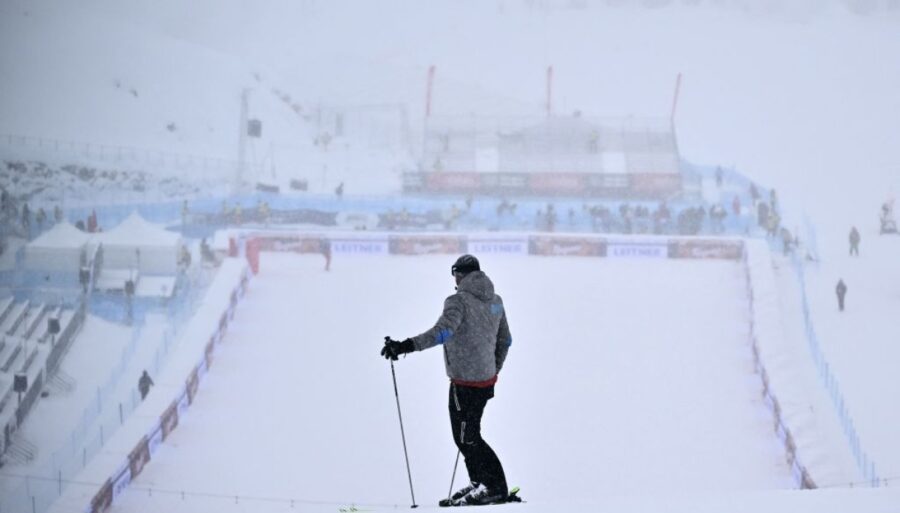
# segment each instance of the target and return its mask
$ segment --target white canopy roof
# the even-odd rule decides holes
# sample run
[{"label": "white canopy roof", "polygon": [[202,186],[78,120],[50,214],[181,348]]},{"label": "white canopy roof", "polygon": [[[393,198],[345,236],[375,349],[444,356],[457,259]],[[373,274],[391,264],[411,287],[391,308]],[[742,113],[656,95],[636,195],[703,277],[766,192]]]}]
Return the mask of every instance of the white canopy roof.
[{"label": "white canopy roof", "polygon": [[31,242],[27,244],[27,248],[73,249],[82,247],[91,240],[91,234],[82,231],[66,221],[61,221]]},{"label": "white canopy roof", "polygon": [[95,234],[95,239],[105,246],[136,246],[145,247],[149,246],[166,247],[177,246],[181,239],[179,234],[168,231],[161,227],[145,220],[137,212],[133,212],[124,220],[109,231]]}]

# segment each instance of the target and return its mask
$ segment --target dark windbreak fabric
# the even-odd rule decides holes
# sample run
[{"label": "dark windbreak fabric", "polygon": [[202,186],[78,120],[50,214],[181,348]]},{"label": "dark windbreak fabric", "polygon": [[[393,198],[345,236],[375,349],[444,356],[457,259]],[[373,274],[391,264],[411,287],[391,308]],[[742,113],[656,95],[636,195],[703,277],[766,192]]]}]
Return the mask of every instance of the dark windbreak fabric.
[{"label": "dark windbreak fabric", "polygon": [[489,380],[498,374],[502,367],[512,341],[501,297],[495,294],[493,283],[483,271],[475,271],[466,275],[459,283],[456,293],[446,298],[441,316],[432,328],[412,338],[417,350],[424,350],[437,345],[443,345],[447,375],[454,380],[474,382]]}]

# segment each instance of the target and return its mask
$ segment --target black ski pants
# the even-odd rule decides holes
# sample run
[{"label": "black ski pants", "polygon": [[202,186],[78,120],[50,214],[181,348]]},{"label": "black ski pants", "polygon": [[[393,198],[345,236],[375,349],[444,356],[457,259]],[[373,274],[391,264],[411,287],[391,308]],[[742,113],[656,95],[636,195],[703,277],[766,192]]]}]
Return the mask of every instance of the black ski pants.
[{"label": "black ski pants", "polygon": [[495,453],[481,436],[481,420],[487,401],[494,396],[494,386],[479,388],[451,384],[449,396],[449,408],[452,432],[457,446],[464,457],[470,481],[484,484],[489,490],[504,494],[508,493],[506,478],[501,464]]}]

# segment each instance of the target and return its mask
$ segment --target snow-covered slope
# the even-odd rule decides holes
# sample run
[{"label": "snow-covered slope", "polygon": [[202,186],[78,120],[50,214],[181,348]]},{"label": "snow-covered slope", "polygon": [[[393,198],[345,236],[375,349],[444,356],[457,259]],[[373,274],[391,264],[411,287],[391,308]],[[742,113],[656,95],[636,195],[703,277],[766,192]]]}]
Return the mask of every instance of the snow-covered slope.
[{"label": "snow-covered slope", "polygon": [[[608,260],[506,256],[482,259],[505,297],[516,342],[484,420],[484,434],[504,460],[509,481],[522,486],[529,504],[515,507],[530,511],[722,511],[890,511],[897,498],[896,489],[788,491],[794,484],[761,396],[742,322],[747,322],[741,265],[733,262]],[[335,261],[331,272],[322,272],[322,257],[264,253],[261,272],[242,301],[192,407],[181,416],[176,429],[115,503],[116,511],[278,511],[391,510],[408,505],[408,490],[388,365],[375,354],[379,341],[368,340],[373,331],[402,337],[424,328],[450,287],[449,278],[433,273],[448,257],[346,257]],[[446,493],[454,452],[446,428],[446,381],[439,349],[411,355],[395,364],[418,504],[429,505]],[[65,497],[69,506],[90,500],[98,487],[72,487]],[[134,441],[116,439],[105,456],[111,463],[126,457]],[[372,308],[388,289],[397,295],[388,308]],[[703,287],[707,295],[683,295],[691,287]],[[158,395],[176,390],[167,384],[153,391]],[[351,282],[358,293],[346,295]],[[561,300],[574,294],[582,301]],[[414,298],[433,295],[434,302]]]}]

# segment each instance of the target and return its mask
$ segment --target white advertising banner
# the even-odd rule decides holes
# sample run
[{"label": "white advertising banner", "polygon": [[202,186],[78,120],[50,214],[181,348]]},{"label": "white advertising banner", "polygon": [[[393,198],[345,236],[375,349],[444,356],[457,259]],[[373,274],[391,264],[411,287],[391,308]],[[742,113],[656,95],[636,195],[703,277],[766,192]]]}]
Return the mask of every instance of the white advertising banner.
[{"label": "white advertising banner", "polygon": [[112,496],[114,502],[131,482],[131,472],[129,462],[127,461],[120,467],[119,472],[113,475],[118,476],[118,477],[113,484]]},{"label": "white advertising banner", "polygon": [[484,254],[525,255],[529,255],[529,244],[527,238],[497,238],[471,239],[467,240],[468,252],[475,255]]},{"label": "white advertising banner", "polygon": [[387,239],[336,239],[331,241],[331,249],[333,254],[348,255],[389,255],[389,245]]},{"label": "white advertising banner", "polygon": [[607,248],[607,256],[610,258],[668,258],[668,246],[664,244],[610,244]]},{"label": "white advertising banner", "polygon": [[155,453],[157,449],[162,442],[162,429],[160,424],[158,420],[157,420],[149,435],[148,436],[148,448],[151,458]]}]

